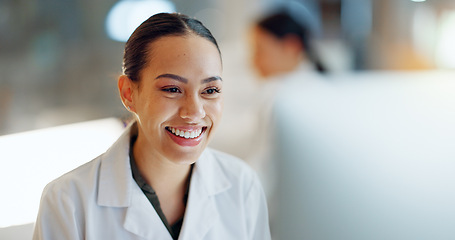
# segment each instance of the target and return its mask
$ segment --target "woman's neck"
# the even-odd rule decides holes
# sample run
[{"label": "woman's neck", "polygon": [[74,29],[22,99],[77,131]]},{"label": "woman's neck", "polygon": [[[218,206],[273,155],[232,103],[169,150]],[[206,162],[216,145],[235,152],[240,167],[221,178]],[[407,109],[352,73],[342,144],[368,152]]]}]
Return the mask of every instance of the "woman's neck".
[{"label": "woman's neck", "polygon": [[184,194],[186,188],[188,176],[191,165],[179,165],[167,159],[163,156],[146,150],[150,149],[139,137],[133,147],[133,152],[135,160],[141,175],[146,181],[159,195],[183,193]]},{"label": "woman's neck", "polygon": [[185,195],[190,183],[189,182],[189,174],[191,174],[191,165],[180,165],[173,162],[156,153],[150,151],[149,145],[138,137],[133,147],[133,152],[136,163],[137,166],[141,175],[150,186],[154,189],[159,200],[161,209],[165,216],[168,223],[172,225],[181,219],[184,214],[186,207]]}]

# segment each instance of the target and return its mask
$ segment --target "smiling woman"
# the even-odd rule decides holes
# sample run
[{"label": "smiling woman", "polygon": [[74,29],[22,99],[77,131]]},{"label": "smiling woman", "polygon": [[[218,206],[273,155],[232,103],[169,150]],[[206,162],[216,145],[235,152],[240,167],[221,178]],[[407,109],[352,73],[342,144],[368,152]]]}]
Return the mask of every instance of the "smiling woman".
[{"label": "smiling woman", "polygon": [[[195,162],[207,145],[210,138],[220,119],[222,110],[222,99],[221,62],[217,46],[208,40],[193,33],[184,36],[169,36],[158,38],[147,47],[148,51],[147,65],[138,73],[130,73],[131,77],[124,75],[120,77],[119,82],[120,94],[123,102],[137,118],[140,127],[137,142],[134,149],[135,153],[148,155],[138,159],[140,165],[147,165],[148,161],[142,163],[141,159],[155,159],[160,162],[167,161],[191,163]],[[186,138],[177,136],[165,128],[173,128],[187,134],[197,131],[202,130],[202,135],[197,138]],[[177,165],[178,169],[188,171],[188,166]],[[134,75],[140,76],[140,81],[136,80]],[[125,58],[125,63],[130,62]],[[128,72],[127,66],[124,72]],[[153,146],[153,152],[149,147]]]},{"label": "smiling woman", "polygon": [[221,118],[223,105],[222,89],[223,85],[221,55],[216,41],[208,30],[199,21],[180,14],[161,14],[152,16],[137,28],[126,43],[123,68],[124,72],[118,79],[119,94],[124,105],[136,119],[112,147],[103,155],[48,184],[43,193],[33,239],[247,239],[268,240],[270,236],[266,203],[262,188],[256,175],[245,163],[235,157],[206,148]]}]

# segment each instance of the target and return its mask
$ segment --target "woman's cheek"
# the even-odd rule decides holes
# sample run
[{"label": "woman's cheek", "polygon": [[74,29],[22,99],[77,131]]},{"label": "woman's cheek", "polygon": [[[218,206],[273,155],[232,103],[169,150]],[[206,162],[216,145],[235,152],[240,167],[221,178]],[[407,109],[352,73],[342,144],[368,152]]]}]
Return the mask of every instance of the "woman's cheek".
[{"label": "woman's cheek", "polygon": [[224,103],[223,105],[223,99],[221,98],[216,100],[213,103],[209,104],[207,111],[208,113],[209,111],[214,125],[218,124],[222,115]]}]

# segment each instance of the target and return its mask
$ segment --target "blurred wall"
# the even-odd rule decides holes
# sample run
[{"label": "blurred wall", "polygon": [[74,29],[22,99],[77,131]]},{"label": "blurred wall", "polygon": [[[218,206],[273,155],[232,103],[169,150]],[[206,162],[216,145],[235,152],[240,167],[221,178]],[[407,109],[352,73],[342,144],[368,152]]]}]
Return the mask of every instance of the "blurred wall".
[{"label": "blurred wall", "polygon": [[116,94],[115,82],[116,76],[121,72],[122,43],[115,42],[108,39],[104,31],[104,19],[109,9],[115,1],[69,1],[47,0],[32,1],[20,0],[8,1],[2,0],[0,4],[0,86],[1,97],[0,114],[0,134],[16,132],[60,124],[87,120],[121,114]]},{"label": "blurred wall", "polygon": [[[117,0],[98,1],[24,0],[0,0],[0,135],[69,123],[108,117],[127,117],[117,95],[116,80],[121,71],[123,44],[109,39],[103,26],[107,14]],[[322,60],[334,73],[358,70],[402,70],[433,69],[438,67],[436,50],[441,23],[446,13],[455,11],[455,2],[450,0],[435,0],[419,3],[408,0],[301,0],[318,18],[321,33],[315,43]],[[219,41],[223,54],[226,79],[230,79],[227,89],[240,100],[250,96],[244,94],[254,89],[256,82],[254,73],[249,64],[248,31],[252,22],[269,7],[276,3],[287,2],[291,0],[196,0],[192,1],[174,0],[177,11],[199,18],[210,28]]]}]

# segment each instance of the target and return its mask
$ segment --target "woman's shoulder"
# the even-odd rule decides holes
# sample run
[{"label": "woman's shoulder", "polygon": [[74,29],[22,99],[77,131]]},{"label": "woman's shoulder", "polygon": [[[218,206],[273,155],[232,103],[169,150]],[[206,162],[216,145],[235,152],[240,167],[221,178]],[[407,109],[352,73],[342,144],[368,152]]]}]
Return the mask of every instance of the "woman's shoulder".
[{"label": "woman's shoulder", "polygon": [[43,192],[43,195],[50,194],[54,194],[66,192],[66,193],[86,191],[91,189],[86,186],[91,186],[95,187],[95,183],[97,179],[97,174],[99,171],[101,156],[96,158],[68,172],[55,179],[47,184]]}]

